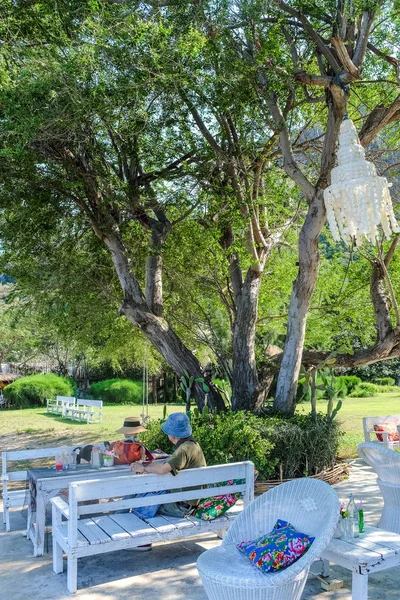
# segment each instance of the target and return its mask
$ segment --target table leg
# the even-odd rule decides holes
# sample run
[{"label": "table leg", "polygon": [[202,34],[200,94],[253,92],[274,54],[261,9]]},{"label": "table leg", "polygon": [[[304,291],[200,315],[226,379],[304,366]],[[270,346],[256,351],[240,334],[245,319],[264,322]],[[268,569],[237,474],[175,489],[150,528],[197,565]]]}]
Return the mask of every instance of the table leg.
[{"label": "table leg", "polygon": [[35,557],[44,555],[45,522],[46,512],[46,508],[44,496],[42,490],[37,490],[36,503],[36,524],[33,543],[34,545],[34,555]]},{"label": "table leg", "polygon": [[368,575],[364,575],[362,574],[353,572],[352,577],[352,600],[368,600]]}]

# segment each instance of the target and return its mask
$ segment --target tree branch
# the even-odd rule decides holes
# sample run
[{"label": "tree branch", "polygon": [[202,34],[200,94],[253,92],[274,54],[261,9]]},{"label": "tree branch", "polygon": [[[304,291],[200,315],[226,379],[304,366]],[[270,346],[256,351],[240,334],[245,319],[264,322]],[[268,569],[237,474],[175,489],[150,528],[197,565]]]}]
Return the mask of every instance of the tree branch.
[{"label": "tree branch", "polygon": [[360,79],[361,75],[359,70],[352,60],[349,55],[346,47],[343,40],[338,36],[332,36],[331,41],[345,70],[355,79]]},{"label": "tree branch", "polygon": [[360,142],[365,148],[379,132],[389,123],[400,118],[400,94],[389,107],[385,107],[381,104],[378,104],[369,115],[362,128],[359,134]]},{"label": "tree branch", "polygon": [[226,157],[224,152],[210,132],[202,119],[194,104],[186,94],[181,90],[180,92],[192,115],[195,122],[203,136],[217,155],[225,160]]},{"label": "tree branch", "polygon": [[363,63],[367,47],[370,30],[374,20],[375,16],[375,11],[365,11],[362,16],[361,25],[355,49],[353,58],[353,62],[356,67],[360,67]]},{"label": "tree branch", "polygon": [[[308,201],[310,203],[315,193],[315,188],[302,172],[297,163],[294,157],[288,130],[285,119],[279,106],[276,94],[269,95],[267,92],[264,96],[266,103],[274,121],[275,130],[279,135],[280,144],[283,156],[283,167],[285,171],[295,182],[300,188]],[[263,75],[259,79],[262,91],[266,91],[266,81]]]},{"label": "tree branch", "polygon": [[341,69],[334,56],[318,33],[314,29],[309,21],[304,14],[296,10],[281,0],[274,0],[275,4],[284,11],[296,18],[301,22],[310,39],[314,42],[321,53],[325,57],[335,74],[339,73]]}]

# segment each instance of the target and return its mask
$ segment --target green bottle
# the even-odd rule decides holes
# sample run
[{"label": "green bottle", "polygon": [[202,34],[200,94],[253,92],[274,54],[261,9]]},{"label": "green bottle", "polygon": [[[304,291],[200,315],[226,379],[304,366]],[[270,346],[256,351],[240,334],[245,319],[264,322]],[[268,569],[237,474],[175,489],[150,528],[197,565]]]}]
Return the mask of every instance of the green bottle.
[{"label": "green bottle", "polygon": [[362,533],[364,532],[364,513],[362,509],[359,509],[358,512],[358,524],[359,532]]}]

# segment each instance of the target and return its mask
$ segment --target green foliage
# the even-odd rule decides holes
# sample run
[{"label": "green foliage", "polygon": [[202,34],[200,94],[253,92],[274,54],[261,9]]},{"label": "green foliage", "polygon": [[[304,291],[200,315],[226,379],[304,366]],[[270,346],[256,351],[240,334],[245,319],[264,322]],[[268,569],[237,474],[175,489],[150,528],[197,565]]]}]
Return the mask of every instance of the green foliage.
[{"label": "green foliage", "polygon": [[12,406],[16,408],[22,408],[34,405],[45,406],[47,399],[55,399],[56,395],[67,396],[75,396],[76,392],[76,388],[74,383],[71,379],[53,374],[40,374],[38,375],[32,375],[18,379],[11,384],[5,387],[3,392],[5,397],[10,401]]},{"label": "green foliage", "polygon": [[341,375],[336,378],[337,383],[338,382],[343,382],[344,386],[347,388],[347,394],[350,394],[358,384],[362,381],[359,377],[351,375]]},{"label": "green foliage", "polygon": [[382,385],[377,385],[377,393],[380,394],[388,393],[393,392],[399,392],[399,388],[398,386]]},{"label": "green foliage", "polygon": [[144,445],[151,450],[159,449],[169,454],[173,452],[173,446],[169,440],[166,434],[162,431],[161,426],[162,422],[165,420],[166,414],[165,417],[161,419],[152,419],[146,426],[146,431],[140,434],[140,438]]},{"label": "green foliage", "polygon": [[376,378],[372,379],[372,383],[381,386],[394,386],[395,384],[395,379],[391,377],[383,377],[381,378]]},{"label": "green foliage", "polygon": [[[191,421],[193,432],[193,436],[201,445],[208,465],[221,464],[245,460],[252,460],[259,471],[261,477],[266,478],[274,471],[276,460],[271,458],[271,453],[273,449],[273,445],[256,424],[263,419],[250,413],[242,411],[234,413],[230,411],[220,414],[212,413],[207,410],[200,414],[197,410],[192,414]],[[167,436],[163,433],[160,426],[163,420],[151,421],[147,427],[147,431],[142,434],[141,438],[147,447],[151,449],[159,448],[167,452],[171,452],[172,448]]]},{"label": "green foliage", "polygon": [[206,393],[210,392],[209,386],[205,383],[205,379],[202,377],[196,377],[190,376],[188,372],[185,370],[183,375],[181,376],[180,381],[178,393],[179,395],[186,404],[186,411],[188,412],[190,409],[190,405],[192,394],[194,384],[197,383],[201,384],[203,391]]},{"label": "green foliage", "polygon": [[[400,370],[400,358],[396,358],[386,361],[382,361],[367,366],[355,368],[350,371],[351,373],[360,377],[364,381],[372,381],[377,378],[381,378],[392,377],[398,382]],[[391,277],[395,279],[397,276],[398,267],[395,272],[391,272]]]},{"label": "green foliage", "polygon": [[[284,477],[296,477],[316,473],[335,464],[341,432],[341,428],[339,423],[319,414],[317,422],[313,422],[310,415],[300,415],[290,418],[256,416],[244,411],[233,413],[229,411],[220,415],[207,411],[201,415],[195,410],[191,419],[194,437],[200,442],[208,464],[218,464],[243,460],[252,460],[260,472],[260,478],[264,479],[279,476],[279,465],[282,465]],[[151,449],[159,448],[167,452],[172,452],[172,446],[160,427],[162,420],[150,422],[140,439]]]},{"label": "green foliage", "polygon": [[349,397],[355,397],[360,398],[371,397],[381,394],[391,392],[398,392],[399,390],[398,386],[384,385],[378,385],[374,383],[367,382],[363,382],[358,384]]},{"label": "green foliage", "polygon": [[267,477],[273,472],[276,460],[271,459],[273,445],[269,438],[263,435],[257,425],[260,418],[248,412],[240,411],[234,413],[227,411],[221,414],[209,413],[192,417],[193,436],[198,440],[203,450],[208,464],[220,464],[246,460],[251,460],[263,478]]},{"label": "green foliage", "polygon": [[372,383],[366,382],[362,382],[356,386],[349,396],[358,398],[369,397],[375,396],[378,392],[378,386]]},{"label": "green foliage", "polygon": [[123,404],[142,404],[143,390],[142,383],[126,379],[109,379],[92,384],[90,388],[90,393],[93,398],[102,400],[108,402]]},{"label": "green foliage", "polygon": [[[263,432],[273,444],[271,458],[275,460],[278,465],[282,465],[283,478],[288,478],[305,476],[315,474],[334,465],[336,460],[340,438],[342,434],[340,423],[336,420],[329,420],[327,416],[319,414],[317,420],[313,422],[312,415],[296,415],[288,419],[280,418],[267,418],[261,426],[267,428]],[[279,477],[279,469],[275,470],[275,475]]]}]

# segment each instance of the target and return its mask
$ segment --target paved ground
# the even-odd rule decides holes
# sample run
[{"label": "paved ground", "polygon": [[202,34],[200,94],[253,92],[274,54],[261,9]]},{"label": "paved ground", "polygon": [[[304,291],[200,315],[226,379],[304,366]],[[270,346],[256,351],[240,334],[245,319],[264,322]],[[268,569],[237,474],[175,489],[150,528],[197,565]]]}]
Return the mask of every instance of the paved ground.
[{"label": "paved ground", "polygon": [[[77,600],[207,600],[194,564],[200,553],[219,543],[215,535],[211,534],[184,541],[156,545],[150,553],[141,553],[126,551],[79,559]],[[32,545],[22,534],[25,522],[20,510],[14,510],[12,516],[13,531],[7,534],[2,530],[0,534],[0,600],[59,600],[71,597],[66,590],[66,573],[55,575],[52,570],[51,553],[35,559],[32,555]],[[376,525],[382,503],[372,470],[356,460],[351,471],[350,479],[336,486],[341,499],[346,500],[351,490],[357,497],[363,495],[366,523]],[[400,569],[392,569],[370,577],[370,600],[400,600]],[[332,567],[332,576],[343,579],[347,588],[332,592],[321,592],[320,583],[311,573],[302,600],[350,600],[351,577],[349,572],[338,567]]]}]

